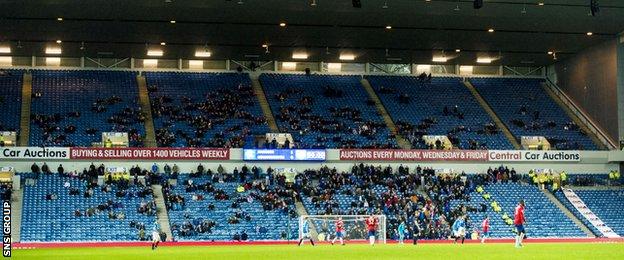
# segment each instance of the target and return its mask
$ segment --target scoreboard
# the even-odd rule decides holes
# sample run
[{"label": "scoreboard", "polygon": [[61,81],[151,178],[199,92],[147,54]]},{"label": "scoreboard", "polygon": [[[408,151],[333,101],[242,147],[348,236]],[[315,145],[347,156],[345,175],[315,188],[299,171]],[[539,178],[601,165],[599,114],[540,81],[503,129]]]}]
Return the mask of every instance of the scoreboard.
[{"label": "scoreboard", "polygon": [[243,149],[243,160],[248,161],[326,161],[326,150],[322,149]]}]

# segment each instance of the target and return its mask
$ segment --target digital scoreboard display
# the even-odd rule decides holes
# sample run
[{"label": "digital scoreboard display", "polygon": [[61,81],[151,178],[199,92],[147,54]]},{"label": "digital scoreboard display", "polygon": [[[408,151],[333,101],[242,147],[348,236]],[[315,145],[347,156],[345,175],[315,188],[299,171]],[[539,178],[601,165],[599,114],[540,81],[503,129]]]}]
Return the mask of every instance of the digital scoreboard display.
[{"label": "digital scoreboard display", "polygon": [[323,149],[243,149],[243,160],[248,161],[326,161],[326,151]]}]

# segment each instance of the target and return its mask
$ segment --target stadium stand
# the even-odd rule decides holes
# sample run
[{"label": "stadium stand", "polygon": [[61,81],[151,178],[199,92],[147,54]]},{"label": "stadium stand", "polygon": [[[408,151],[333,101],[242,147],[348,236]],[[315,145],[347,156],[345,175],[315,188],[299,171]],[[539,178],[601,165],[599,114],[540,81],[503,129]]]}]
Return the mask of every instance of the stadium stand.
[{"label": "stadium stand", "polygon": [[[355,215],[382,214],[387,216],[387,239],[398,238],[396,228],[403,221],[409,225],[416,218],[422,228],[420,239],[436,240],[449,238],[451,222],[463,214],[468,214],[468,231],[480,230],[480,223],[486,214],[491,218],[491,238],[513,238],[513,226],[506,222],[503,215],[513,218],[514,209],[520,199],[524,199],[527,205],[528,237],[535,238],[586,237],[584,233],[534,185],[524,183],[522,176],[502,166],[486,174],[462,174],[437,173],[433,168],[410,168],[402,165],[394,169],[389,166],[359,164],[352,167],[351,171],[343,172],[324,166],[318,169],[309,169],[294,176],[294,184],[287,183],[285,174],[277,174],[270,168],[264,173],[258,168],[240,167],[227,172],[220,167],[216,172],[200,170],[186,174],[155,174],[147,170],[131,169],[131,181],[136,174],[145,175],[146,184],[161,183],[174,241],[291,240],[298,238],[298,215],[294,204],[299,198],[310,215]],[[82,174],[71,172],[63,174],[25,173],[20,174],[25,182],[22,228],[22,241],[125,241],[148,237],[145,232],[155,221],[156,204],[153,200],[151,188],[143,186],[142,181],[114,182],[100,186],[94,185],[95,168]],[[622,232],[617,209],[624,200],[620,190],[577,192],[598,215],[618,232]],[[319,233],[332,234],[333,224],[317,219],[314,223]],[[347,223],[348,238],[364,237],[363,229]],[[554,194],[573,213],[571,206],[560,193]],[[599,234],[584,219],[577,215],[594,233]],[[494,211],[493,200],[500,207],[500,211]],[[503,175],[502,180],[497,178],[499,172]]]},{"label": "stadium stand", "polygon": [[590,229],[590,230],[595,236],[600,237],[602,236],[601,232],[588,221],[572,204],[565,196],[561,190],[557,190],[559,191],[553,192],[553,193],[556,198],[571,212],[586,226]]},{"label": "stadium stand", "polygon": [[131,146],[141,146],[144,134],[143,117],[138,104],[138,91],[135,72],[125,71],[107,71],[101,70],[95,71],[33,70],[33,93],[30,138],[30,145],[35,146],[90,146],[95,142],[102,142],[101,132],[128,132]]},{"label": "stadium stand", "polygon": [[[203,176],[193,176],[194,174],[182,174],[177,180],[177,185],[163,187],[169,214],[169,218],[173,234],[176,239],[182,241],[196,241],[267,240],[289,240],[296,239],[298,227],[297,220],[297,214],[294,208],[294,199],[292,191],[286,188],[283,180],[271,180],[272,184],[267,185],[264,180],[235,181],[240,177],[228,174],[209,173]],[[242,238],[243,233],[247,234],[247,239]]]},{"label": "stadium stand", "polygon": [[522,136],[545,136],[550,143],[553,149],[564,150],[580,149],[585,150],[598,150],[597,146],[566,114],[547,94],[541,85],[544,79],[498,78],[471,78],[469,80],[518,139]]},{"label": "stadium stand", "polygon": [[619,189],[617,190],[575,190],[575,192],[586,204],[605,224],[619,235],[624,235],[624,222],[622,218],[622,209],[624,209],[624,190]]},{"label": "stadium stand", "polygon": [[571,173],[568,177],[568,183],[574,186],[589,186],[604,185],[608,185],[609,175],[607,174],[601,174],[581,173]]},{"label": "stadium stand", "polygon": [[361,76],[323,75],[280,74],[265,73],[260,75],[259,79],[265,91],[272,110],[281,131],[291,133],[295,141],[301,148],[393,148],[397,147],[396,141],[380,116],[375,106],[361,85]]},{"label": "stadium stand", "polygon": [[6,184],[1,184],[0,187],[0,198],[3,200],[10,200],[13,190],[12,192],[12,187]]},{"label": "stadium stand", "polygon": [[20,70],[3,70],[6,75],[0,75],[0,110],[4,112],[3,116],[0,119],[0,131],[14,131],[19,132],[20,112],[20,107],[22,92],[21,94],[23,75],[24,71]]},{"label": "stadium stand", "polygon": [[[480,230],[480,222],[486,214],[490,217],[491,225],[491,236],[497,238],[507,238],[515,236],[513,226],[506,224],[502,217],[505,214],[513,219],[515,207],[520,199],[524,199],[527,209],[526,214],[527,222],[530,227],[527,231],[527,236],[532,238],[539,237],[585,237],[586,235],[535,186],[516,182],[500,182],[496,183],[490,183],[484,186],[484,191],[492,197],[488,200],[476,191],[469,193],[470,201],[453,201],[453,206],[463,204],[470,208],[481,209],[485,205],[486,209],[484,212],[474,211],[469,211],[468,215],[473,221],[473,228]],[[501,210],[500,212],[495,212],[491,205],[492,201],[496,201]]]},{"label": "stadium stand", "polygon": [[[446,239],[450,234],[449,225],[458,215],[468,214],[469,231],[476,230],[480,232],[480,223],[487,214],[491,219],[491,236],[495,238],[509,238],[514,236],[514,227],[504,221],[503,214],[513,219],[515,207],[520,199],[524,199],[528,208],[527,218],[531,227],[527,236],[534,238],[581,237],[587,236],[535,186],[519,182],[520,176],[511,176],[503,181],[496,182],[494,177],[488,177],[483,174],[433,174],[433,169],[424,169],[410,175],[407,167],[395,172],[390,168],[378,166],[355,166],[351,172],[341,172],[325,167],[318,170],[309,170],[296,176],[296,184],[301,187],[302,201],[309,214],[325,215],[383,214],[388,217],[388,238],[397,239],[396,228],[402,220],[409,224],[413,219],[415,212],[423,229],[422,239]],[[477,190],[477,186],[482,186],[491,197],[487,199]],[[491,204],[494,200],[501,208],[500,212],[495,212]],[[327,224],[316,220],[316,226],[326,229]],[[421,176],[425,182],[421,187]],[[423,188],[426,194],[418,189]]]},{"label": "stadium stand", "polygon": [[[392,167],[385,167],[360,164],[352,168],[351,172],[341,172],[325,167],[318,170],[310,170],[302,174],[297,175],[297,181],[301,187],[302,201],[310,214],[358,215],[375,214],[383,214],[387,216],[387,238],[396,239],[398,235],[396,229],[402,220],[409,225],[417,218],[422,228],[421,239],[446,239],[450,233],[450,229],[447,219],[455,217],[454,213],[448,212],[443,212],[443,205],[445,201],[436,197],[429,198],[423,193],[417,190],[421,187],[421,175],[424,179],[426,189],[432,192],[436,191],[446,184],[441,184],[442,177],[432,177],[429,169],[411,174],[409,168],[401,166],[393,171]],[[348,230],[350,238],[365,237],[357,230]],[[326,224],[317,220],[317,225],[325,228]]]},{"label": "stadium stand", "polygon": [[514,149],[511,144],[496,126],[488,115],[462,83],[460,78],[454,77],[434,77],[429,80],[424,80],[411,76],[366,76],[375,90],[398,127],[400,133],[410,141],[413,147],[420,148],[426,148],[421,139],[422,135],[447,135],[455,147],[463,149]]},{"label": "stadium stand", "polygon": [[149,92],[156,131],[156,138],[159,146],[184,147],[230,147],[239,148],[249,143],[247,138],[254,135],[262,135],[270,131],[258,102],[253,92],[248,74],[242,73],[192,73],[170,72],[145,72]]},{"label": "stadium stand", "polygon": [[66,0],[0,1],[0,193],[3,215],[3,257],[22,259],[278,260],[355,259],[369,260],[436,259],[590,259],[624,259],[624,123],[624,0],[350,0],[239,0],[211,1],[185,0],[86,1]]},{"label": "stadium stand", "polygon": [[[23,174],[23,178],[36,178],[36,184],[25,186],[22,221],[21,240],[26,242],[71,241],[139,241],[141,227],[144,231],[144,238],[148,238],[153,224],[156,219],[155,214],[139,213],[140,208],[146,209],[151,204],[152,198],[151,188],[130,184],[122,185],[115,184],[99,186],[85,186],[88,182],[85,178],[61,176],[57,174],[41,174],[37,178],[32,173]],[[155,203],[150,211],[155,213]],[[87,197],[84,193],[92,193]]]}]

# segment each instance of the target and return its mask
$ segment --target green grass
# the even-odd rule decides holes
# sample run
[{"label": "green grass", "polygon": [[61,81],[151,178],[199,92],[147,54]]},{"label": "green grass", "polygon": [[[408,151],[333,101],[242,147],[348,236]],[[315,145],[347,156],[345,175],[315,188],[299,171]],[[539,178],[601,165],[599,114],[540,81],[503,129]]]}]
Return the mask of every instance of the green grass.
[{"label": "green grass", "polygon": [[216,259],[223,260],[246,259],[262,259],[281,260],[294,259],[298,260],[311,259],[406,259],[443,259],[447,260],[464,259],[558,259],[624,259],[624,243],[583,243],[549,243],[547,244],[525,244],[524,248],[518,249],[514,248],[513,244],[467,244],[463,245],[443,244],[435,244],[414,246],[410,244],[400,245],[394,244],[369,246],[364,244],[341,246],[324,245],[313,247],[307,245],[300,247],[293,245],[255,246],[211,246],[197,247],[193,246],[161,247],[154,251],[147,247],[91,248],[37,249],[14,249],[12,253],[15,259],[105,259],[109,260],[128,259],[171,259],[175,260],[198,259]]}]

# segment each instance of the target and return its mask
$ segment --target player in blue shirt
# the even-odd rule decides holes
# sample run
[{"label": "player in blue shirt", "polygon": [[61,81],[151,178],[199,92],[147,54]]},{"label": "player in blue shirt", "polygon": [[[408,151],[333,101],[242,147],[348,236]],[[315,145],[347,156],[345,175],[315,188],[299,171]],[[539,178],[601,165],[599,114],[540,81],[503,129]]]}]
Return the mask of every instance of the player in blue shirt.
[{"label": "player in blue shirt", "polygon": [[159,223],[155,221],[153,225],[152,232],[152,250],[154,250],[157,248],[160,241],[160,231],[159,233],[160,228]]},{"label": "player in blue shirt", "polygon": [[403,244],[404,240],[404,238],[406,231],[406,226],[404,221],[402,220],[400,224],[397,229],[399,240],[399,244]]},{"label": "player in blue shirt", "polygon": [[464,244],[466,231],[466,223],[465,221],[466,217],[465,215],[457,218],[452,226],[453,235],[455,239],[455,244],[460,237],[461,239],[462,244]]},{"label": "player in blue shirt", "polygon": [[301,246],[304,240],[304,239],[308,238],[313,247],[315,244],[311,237],[309,223],[307,219],[303,221],[302,228],[302,236],[299,241],[298,246]]}]

